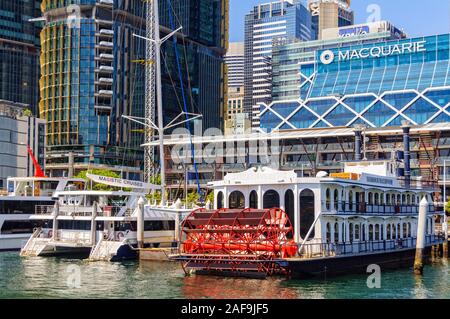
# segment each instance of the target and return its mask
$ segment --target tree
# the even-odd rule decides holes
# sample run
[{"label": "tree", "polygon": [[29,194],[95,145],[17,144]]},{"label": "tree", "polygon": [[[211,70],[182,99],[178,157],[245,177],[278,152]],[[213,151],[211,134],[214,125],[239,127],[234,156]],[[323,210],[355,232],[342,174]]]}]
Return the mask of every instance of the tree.
[{"label": "tree", "polygon": [[449,214],[450,214],[450,201],[447,200],[447,204],[445,208],[446,213]]},{"label": "tree", "polygon": [[208,200],[212,203],[214,203],[214,192],[212,191],[210,192],[209,193],[206,198],[206,201],[208,201]]},{"label": "tree", "polygon": [[31,110],[27,108],[24,110],[23,109],[22,115],[26,117],[31,117],[33,115]]},{"label": "tree", "polygon": [[[87,174],[90,174],[102,176],[116,178],[121,178],[119,174],[115,172],[109,170],[103,169],[92,169],[90,170],[82,171],[77,174],[75,178],[80,178],[86,180],[88,189],[90,189],[91,182],[90,184],[88,179]],[[111,186],[92,182],[93,187],[92,190],[115,191],[119,189],[116,187]]]}]

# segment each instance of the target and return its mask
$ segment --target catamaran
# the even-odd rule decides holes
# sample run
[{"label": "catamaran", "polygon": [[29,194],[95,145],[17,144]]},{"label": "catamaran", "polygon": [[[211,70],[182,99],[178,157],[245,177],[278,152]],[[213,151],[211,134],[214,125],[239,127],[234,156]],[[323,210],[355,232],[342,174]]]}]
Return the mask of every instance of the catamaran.
[{"label": "catamaran", "polygon": [[29,218],[37,227],[35,231],[21,251],[21,256],[50,256],[61,255],[87,258],[92,261],[118,261],[126,259],[135,259],[138,254],[138,229],[140,210],[144,210],[142,215],[143,225],[143,247],[173,247],[176,236],[175,224],[180,215],[187,212],[178,205],[171,207],[165,207],[148,206],[145,197],[149,190],[159,189],[160,186],[134,181],[88,174],[88,178],[95,182],[119,188],[113,191],[82,190],[58,192],[58,198],[55,204],[39,206],[36,214]]}]

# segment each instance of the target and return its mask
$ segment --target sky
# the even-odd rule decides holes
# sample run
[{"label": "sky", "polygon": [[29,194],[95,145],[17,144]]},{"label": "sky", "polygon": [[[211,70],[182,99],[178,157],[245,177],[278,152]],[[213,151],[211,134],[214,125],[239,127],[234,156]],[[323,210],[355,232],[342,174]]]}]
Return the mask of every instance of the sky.
[{"label": "sky", "polygon": [[[352,0],[352,8],[355,13],[355,24],[367,22],[367,19],[371,17],[373,11],[368,13],[367,10],[377,5],[379,9],[381,20],[387,20],[406,32],[409,37],[415,37],[446,33],[450,33],[450,0]],[[270,0],[230,0],[230,42],[238,42],[244,40],[244,20],[245,14],[249,12],[254,5],[270,2]]]}]

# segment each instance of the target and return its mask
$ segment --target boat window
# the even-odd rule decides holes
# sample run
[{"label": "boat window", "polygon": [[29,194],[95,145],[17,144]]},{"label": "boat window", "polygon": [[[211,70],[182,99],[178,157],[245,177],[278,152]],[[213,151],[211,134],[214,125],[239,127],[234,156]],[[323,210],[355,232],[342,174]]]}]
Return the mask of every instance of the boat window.
[{"label": "boat window", "polygon": [[412,225],[409,221],[408,226],[408,237],[411,238],[412,236]]},{"label": "boat window", "polygon": [[354,239],[357,241],[361,240],[360,239],[360,226],[359,224],[355,224],[354,229]]},{"label": "boat window", "polygon": [[408,234],[408,225],[407,223],[403,223],[403,237],[409,237]]},{"label": "boat window", "polygon": [[373,193],[371,192],[369,192],[369,197],[368,195],[369,199],[369,205],[373,205]]},{"label": "boat window", "polygon": [[373,224],[370,224],[369,227],[369,241],[373,241],[374,239],[374,228]]},{"label": "boat window", "polygon": [[391,226],[392,226],[392,239],[396,239],[397,238],[397,234],[396,227],[393,223]]},{"label": "boat window", "polygon": [[[295,233],[294,215],[295,215],[294,195],[293,191],[291,190],[287,190],[285,194],[285,211],[288,216]],[[292,233],[289,233],[290,238],[288,239],[292,239]]]},{"label": "boat window", "polygon": [[400,224],[401,223],[397,224],[397,238],[401,238],[401,228]]},{"label": "boat window", "polygon": [[339,191],[336,189],[335,188],[334,195],[334,208],[337,212],[338,211],[339,199]]},{"label": "boat window", "polygon": [[224,207],[223,198],[223,194],[222,191],[219,191],[217,197],[217,209],[225,208]]},{"label": "boat window", "polygon": [[349,210],[352,211],[353,211],[353,191],[349,191]]},{"label": "boat window", "polygon": [[380,203],[379,198],[379,194],[377,193],[375,193],[375,202],[374,200],[375,204],[375,205],[379,205]]},{"label": "boat window", "polygon": [[365,225],[362,225],[362,241],[367,241],[366,233],[366,229]]},{"label": "boat window", "polygon": [[0,200],[0,210],[1,214],[35,214],[35,207],[42,206],[53,206],[55,202],[51,201],[28,201],[8,200]]},{"label": "boat window", "polygon": [[409,194],[407,196],[407,205],[410,205],[411,203],[411,198]]},{"label": "boat window", "polygon": [[375,240],[381,240],[380,233],[380,226],[381,225],[377,224],[375,226]]},{"label": "boat window", "polygon": [[144,231],[168,231],[175,230],[175,221],[145,221],[144,226]]},{"label": "boat window", "polygon": [[327,223],[326,226],[326,237],[327,243],[331,243],[331,227],[330,223]]},{"label": "boat window", "polygon": [[397,196],[397,205],[400,205],[401,203],[401,196],[399,193]]},{"label": "boat window", "polygon": [[91,229],[91,222],[89,221],[84,221],[66,220],[59,220],[57,223],[58,229],[67,230],[83,230],[87,231]]},{"label": "boat window", "polygon": [[416,202],[416,196],[414,195],[412,195],[412,204],[414,205]]},{"label": "boat window", "polygon": [[340,224],[336,223],[334,225],[334,243],[338,243],[339,241],[339,231],[338,229],[339,225]]},{"label": "boat window", "polygon": [[245,198],[242,192],[238,191],[233,191],[229,196],[229,202],[228,204],[230,209],[244,209],[245,207]]},{"label": "boat window", "polygon": [[350,242],[353,242],[354,238],[354,225],[355,224],[351,223],[349,225],[349,232]]},{"label": "boat window", "polygon": [[263,198],[263,208],[266,209],[275,208],[279,208],[280,206],[280,197],[277,191],[273,190],[268,190],[270,191],[265,192]]},{"label": "boat window", "polygon": [[257,209],[258,207],[258,195],[256,191],[254,189],[250,194],[250,201],[249,199],[250,204],[250,208]]},{"label": "boat window", "polygon": [[387,205],[391,205],[391,195],[390,194],[386,194],[386,203]]},{"label": "boat window", "polygon": [[406,197],[404,193],[402,196],[402,204],[405,205],[406,203]]},{"label": "boat window", "polygon": [[1,228],[1,232],[0,232],[2,235],[7,234],[30,234],[32,233],[35,226],[31,221],[18,221],[8,220],[3,223],[3,224]]},{"label": "boat window", "polygon": [[331,194],[331,192],[329,188],[327,188],[326,191],[326,209],[329,210],[330,210]]},{"label": "boat window", "polygon": [[388,240],[392,239],[391,236],[391,227],[389,223],[386,227],[387,235],[386,233],[387,239]]},{"label": "boat window", "polygon": [[[300,194],[300,236],[304,239],[312,226],[314,222],[315,216],[315,199],[314,192],[308,189],[304,189]],[[315,230],[313,229],[310,235],[309,239],[313,239],[315,236]]]}]

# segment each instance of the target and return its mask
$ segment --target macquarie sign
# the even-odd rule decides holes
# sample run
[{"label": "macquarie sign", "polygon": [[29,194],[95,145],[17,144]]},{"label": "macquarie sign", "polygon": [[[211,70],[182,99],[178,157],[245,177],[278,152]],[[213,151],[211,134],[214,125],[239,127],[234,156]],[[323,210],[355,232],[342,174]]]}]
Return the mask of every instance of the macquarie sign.
[{"label": "macquarie sign", "polygon": [[319,56],[320,62],[326,65],[330,64],[334,62],[343,62],[358,59],[376,58],[385,57],[396,55],[410,54],[422,52],[426,52],[426,41],[416,41],[418,42],[400,43],[380,46],[364,47],[356,49],[345,49],[334,52],[330,50],[326,50],[318,54]]}]

